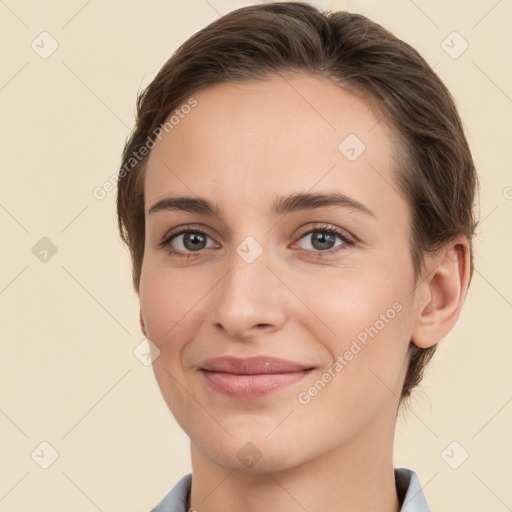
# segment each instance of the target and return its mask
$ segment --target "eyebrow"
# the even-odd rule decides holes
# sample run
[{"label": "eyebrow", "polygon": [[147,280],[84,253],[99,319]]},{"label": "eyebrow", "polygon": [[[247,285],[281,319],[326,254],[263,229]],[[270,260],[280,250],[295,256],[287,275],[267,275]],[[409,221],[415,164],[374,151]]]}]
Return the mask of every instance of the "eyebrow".
[{"label": "eyebrow", "polygon": [[[375,218],[375,214],[365,205],[341,193],[336,192],[332,193],[297,193],[284,197],[280,197],[276,199],[272,207],[272,212],[277,216],[299,211],[313,210],[328,207],[341,207],[358,211],[371,216]],[[216,205],[206,199],[202,198],[187,196],[180,197],[167,197],[156,202],[149,209],[148,214],[153,214],[162,211],[183,211],[210,216],[216,216],[221,217],[220,208]]]}]

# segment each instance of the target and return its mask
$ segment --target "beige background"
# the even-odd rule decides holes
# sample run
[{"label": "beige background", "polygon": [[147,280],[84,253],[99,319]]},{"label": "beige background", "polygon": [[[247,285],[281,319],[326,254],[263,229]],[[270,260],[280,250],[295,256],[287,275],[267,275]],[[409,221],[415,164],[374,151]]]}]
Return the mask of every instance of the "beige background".
[{"label": "beige background", "polygon": [[[132,126],[137,89],[146,86],[173,50],[191,34],[233,8],[253,3],[239,0],[139,1],[0,1],[1,61],[0,79],[2,183],[0,191],[1,253],[0,279],[1,343],[0,366],[0,511],[145,511],[155,505],[190,468],[187,437],[178,428],[163,402],[151,372],[133,353],[143,338],[138,326],[138,301],[131,287],[128,255],[117,236],[113,191],[100,201],[92,197],[93,188],[104,183],[118,169],[122,145]],[[454,1],[401,0],[384,2],[363,0],[316,2],[320,7],[361,12],[378,21],[418,49],[452,90],[465,123],[482,183],[481,225],[476,243],[477,268],[463,315],[453,333],[442,344],[406,418],[400,417],[397,428],[395,465],[413,467],[419,474],[433,511],[499,512],[512,509],[511,464],[512,389],[510,332],[512,305],[511,239],[512,181],[509,158],[512,130],[512,92],[510,67],[512,3],[508,0]],[[441,43],[456,30],[470,46],[457,59],[447,55]],[[45,236],[57,247],[57,253],[45,255],[43,246],[34,246]],[[52,449],[41,442],[48,442],[59,456],[46,470],[39,465],[51,462]],[[451,37],[452,53],[461,49],[464,40]],[[54,39],[59,48],[44,60],[38,53],[50,50]],[[451,468],[462,460],[466,450],[470,457],[457,469]]]}]

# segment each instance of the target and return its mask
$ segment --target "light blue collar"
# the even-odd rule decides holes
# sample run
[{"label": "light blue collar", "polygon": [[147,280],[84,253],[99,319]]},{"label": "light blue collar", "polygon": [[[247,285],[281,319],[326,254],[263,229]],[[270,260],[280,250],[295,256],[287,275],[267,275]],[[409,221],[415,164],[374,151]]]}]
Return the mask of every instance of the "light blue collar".
[{"label": "light blue collar", "polygon": [[[431,512],[427,502],[418,476],[413,470],[406,468],[395,469],[395,479],[398,497],[402,502],[402,507],[399,512]],[[151,510],[151,512],[186,512],[187,502],[191,487],[192,475],[188,474],[180,479],[171,490],[156,507]]]}]

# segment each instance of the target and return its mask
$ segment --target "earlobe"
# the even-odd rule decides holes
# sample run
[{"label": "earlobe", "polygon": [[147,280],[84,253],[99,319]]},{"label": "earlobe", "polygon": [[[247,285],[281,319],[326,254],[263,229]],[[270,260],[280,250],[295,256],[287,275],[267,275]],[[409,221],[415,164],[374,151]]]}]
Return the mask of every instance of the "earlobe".
[{"label": "earlobe", "polygon": [[146,338],[148,337],[146,332],[145,325],[142,313],[142,310],[140,310],[140,322],[141,330],[144,335]]},{"label": "earlobe", "polygon": [[416,291],[417,297],[417,307],[416,318],[411,341],[420,348],[427,348],[436,344],[452,330],[458,318],[463,305],[469,283],[470,271],[470,257],[468,241],[464,235],[458,235],[433,254],[426,257],[425,274]]}]

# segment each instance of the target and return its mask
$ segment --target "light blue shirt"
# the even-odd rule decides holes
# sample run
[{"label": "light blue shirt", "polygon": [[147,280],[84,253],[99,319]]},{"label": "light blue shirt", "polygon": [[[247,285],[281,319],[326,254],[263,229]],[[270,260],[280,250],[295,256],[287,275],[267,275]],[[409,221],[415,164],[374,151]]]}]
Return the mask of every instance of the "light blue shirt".
[{"label": "light blue shirt", "polygon": [[[395,480],[398,497],[402,505],[399,512],[431,512],[427,502],[418,476],[413,470],[405,468],[395,469]],[[191,487],[192,475],[188,474],[180,479],[171,490],[156,507],[151,510],[151,512],[187,512],[186,507]]]}]

